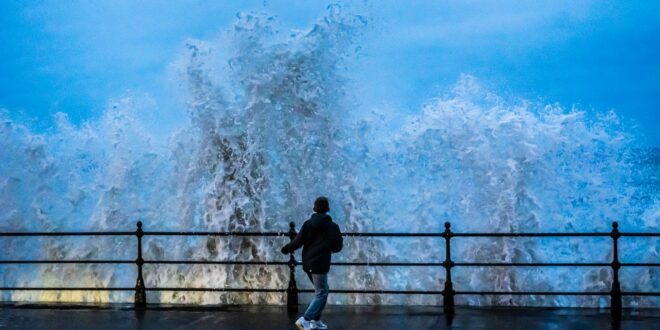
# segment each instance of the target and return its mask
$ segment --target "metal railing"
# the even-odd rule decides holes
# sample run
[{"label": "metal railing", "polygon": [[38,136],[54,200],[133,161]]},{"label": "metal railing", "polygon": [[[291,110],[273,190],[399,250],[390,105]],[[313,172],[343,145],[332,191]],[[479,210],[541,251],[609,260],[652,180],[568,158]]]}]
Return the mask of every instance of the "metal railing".
[{"label": "metal railing", "polygon": [[[660,233],[626,232],[619,232],[617,222],[613,222],[611,232],[591,233],[468,233],[452,232],[450,223],[446,222],[444,231],[440,233],[342,233],[348,237],[443,237],[445,244],[445,257],[443,262],[333,262],[334,266],[443,266],[445,274],[444,290],[373,290],[343,289],[333,290],[329,292],[352,294],[409,294],[442,295],[444,313],[453,314],[455,306],[454,299],[456,295],[526,295],[609,296],[611,312],[614,318],[621,318],[623,296],[660,296],[660,292],[622,292],[619,280],[619,271],[621,267],[659,267],[660,263],[623,263],[619,261],[619,238],[624,237],[660,237]],[[313,290],[298,289],[295,277],[296,266],[300,265],[291,253],[288,261],[233,261],[189,260],[145,260],[142,255],[142,240],[144,236],[252,236],[269,237],[288,236],[292,241],[296,235],[295,224],[291,222],[289,232],[229,232],[195,231],[174,232],[170,231],[143,231],[142,222],[138,221],[136,231],[114,232],[0,232],[0,237],[33,236],[136,236],[137,240],[136,260],[0,260],[0,264],[135,264],[137,268],[136,287],[0,287],[0,290],[103,291],[135,291],[134,305],[136,309],[145,309],[147,300],[146,291],[177,291],[286,293],[288,307],[294,311],[298,305],[298,292],[313,292]],[[612,237],[612,261],[608,263],[530,262],[456,262],[451,259],[451,240],[464,237]],[[455,290],[452,281],[452,268],[457,267],[559,267],[557,266],[580,267],[610,267],[613,275],[610,291],[468,291]],[[197,288],[175,287],[145,287],[142,266],[146,264],[189,264],[212,265],[285,265],[289,267],[289,280],[287,288]]]}]

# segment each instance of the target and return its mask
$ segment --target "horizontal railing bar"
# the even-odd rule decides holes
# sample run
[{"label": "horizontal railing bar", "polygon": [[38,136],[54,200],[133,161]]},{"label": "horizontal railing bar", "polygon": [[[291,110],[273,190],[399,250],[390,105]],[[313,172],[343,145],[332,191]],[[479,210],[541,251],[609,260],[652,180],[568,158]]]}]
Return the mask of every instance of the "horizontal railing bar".
[{"label": "horizontal railing bar", "polygon": [[[200,231],[171,232],[169,231],[145,231],[143,235],[158,236],[287,236],[289,232],[222,232]],[[358,237],[442,237],[444,233],[364,233],[349,232],[340,234],[343,236]]]},{"label": "horizontal railing bar", "polygon": [[518,291],[514,292],[502,291],[456,291],[455,294],[466,295],[604,295],[602,296],[610,295],[610,292],[592,292],[570,291]]},{"label": "horizontal railing bar", "polygon": [[334,262],[330,265],[337,266],[443,266],[443,262],[426,262],[428,263],[422,262]]},{"label": "horizontal railing bar", "polygon": [[[163,288],[146,288],[147,291],[187,291],[230,292],[286,292],[286,288],[280,289],[258,289],[236,288],[179,288],[165,287]],[[336,290],[329,290],[330,293],[344,293],[367,294],[442,294],[442,291],[433,291],[411,290],[345,290],[340,289]],[[296,292],[305,293],[312,293],[316,291],[310,289],[300,289]]]},{"label": "horizontal railing bar", "polygon": [[[595,267],[610,267],[612,263],[492,263],[470,262],[454,262],[453,266],[513,266],[515,267],[536,266],[540,267],[545,266],[572,266]],[[264,265],[288,265],[290,262],[282,261],[196,261],[174,260],[157,260],[151,261],[145,260],[144,264],[225,264],[229,265],[233,264]],[[332,262],[331,265],[336,266],[444,266],[443,262]],[[660,266],[660,263],[621,263],[620,266]],[[302,265],[302,262],[296,262],[295,265]]]},{"label": "horizontal railing bar", "polygon": [[133,287],[110,287],[106,288],[102,287],[0,287],[0,291],[133,291],[136,289]]},{"label": "horizontal railing bar", "polygon": [[188,288],[170,287],[150,288],[148,287],[144,289],[147,291],[188,291],[193,292],[197,291],[214,292],[286,292],[286,288],[281,289],[271,288],[252,289],[248,288]]},{"label": "horizontal railing bar", "polygon": [[285,236],[288,234],[285,232],[223,232],[201,231],[187,231],[183,232],[167,231],[146,231],[142,233],[146,236]]},{"label": "horizontal railing bar", "polygon": [[0,232],[0,236],[132,236],[136,234],[133,230],[132,232]]},{"label": "horizontal railing bar", "polygon": [[[452,232],[451,237],[590,237],[604,237],[611,236],[611,233],[468,233]],[[287,232],[226,232],[192,231],[180,232],[170,231],[145,231],[142,235],[157,236],[287,236]],[[126,236],[135,235],[135,232],[0,232],[0,236]],[[443,237],[444,233],[361,233],[351,232],[349,233],[342,233],[342,236],[357,237]],[[620,233],[620,236],[637,237],[660,237],[660,233]]]},{"label": "horizontal railing bar", "polygon": [[509,233],[511,232],[503,233],[468,233],[452,232],[451,235],[453,237],[608,237],[612,234],[608,233],[531,233]]},{"label": "horizontal railing bar", "polygon": [[[609,237],[612,233],[461,233],[451,232],[452,237],[545,237],[590,237]],[[289,233],[283,232],[144,232],[144,235],[159,236],[285,236]],[[340,234],[343,236],[354,237],[443,237],[445,233],[368,233],[349,232]],[[622,233],[622,236],[660,236],[660,234],[652,233]]]},{"label": "horizontal railing bar", "polygon": [[0,264],[135,264],[135,260],[0,260]]},{"label": "horizontal railing bar", "polygon": [[[454,262],[452,266],[471,267],[533,267],[556,266],[606,267],[610,267],[612,263],[505,263],[475,262]],[[201,260],[144,260],[144,264],[196,264],[239,265],[288,265],[290,262],[282,261],[223,261]],[[133,264],[136,260],[0,260],[0,264]],[[335,262],[330,265],[337,266],[444,266],[443,262]],[[640,267],[660,267],[660,263],[620,263],[621,266]],[[295,265],[302,265],[302,262],[296,262]]]},{"label": "horizontal railing bar", "polygon": [[500,263],[478,262],[455,262],[453,266],[477,266],[501,266],[508,267],[506,266],[519,267],[531,267],[554,266],[572,266],[595,267],[604,266],[608,267],[611,266],[611,263],[559,263],[561,262],[553,263],[554,262],[546,263],[519,263],[515,262],[511,263]]},{"label": "horizontal railing bar", "polygon": [[[435,291],[413,290],[348,290],[338,289],[336,290],[329,290],[330,293],[351,294],[423,294],[438,295],[442,294],[442,291]],[[298,290],[298,292],[308,293],[312,293],[315,291],[311,289],[305,289],[303,290]]]},{"label": "horizontal railing bar", "polygon": [[340,234],[343,236],[354,237],[443,237],[444,233],[366,233],[349,232]]},{"label": "horizontal railing bar", "polygon": [[[196,261],[174,260],[145,260],[144,264],[225,264],[229,265],[231,264],[262,265],[289,265],[289,262],[283,261],[208,261],[204,260]],[[440,262],[425,263],[419,262],[334,262],[330,265],[337,266],[441,266],[444,265]],[[302,265],[302,262],[296,262],[295,265]]]},{"label": "horizontal railing bar", "polygon": [[[221,261],[199,260],[193,260],[189,261],[183,260],[145,260],[143,264],[206,264],[229,265],[288,265],[288,262],[282,261],[274,261],[270,262],[266,261]],[[299,263],[295,263],[298,265]]]},{"label": "horizontal railing bar", "polygon": [[[596,233],[598,232],[590,233],[585,232],[575,233],[506,233],[470,233],[452,232],[451,237],[607,237],[611,236],[611,233]],[[620,232],[619,236],[638,237],[660,237],[660,233],[636,233],[632,232],[626,233]]]},{"label": "horizontal railing bar", "polygon": [[[609,292],[595,292],[563,291],[565,292],[557,291],[555,292],[549,291],[538,292],[528,291],[508,292],[498,291],[456,291],[455,294],[468,295],[603,295],[603,296],[612,294]],[[632,296],[660,296],[660,292],[622,292],[621,295]]]},{"label": "horizontal railing bar", "polygon": [[[610,267],[612,263],[564,263],[560,262],[554,263],[503,263],[481,262],[454,262],[452,266],[469,267],[535,267],[558,266],[602,267]],[[223,261],[201,260],[144,260],[144,264],[199,264],[222,265],[288,265],[290,262],[282,261]],[[0,264],[134,264],[135,260],[0,260]],[[444,266],[443,262],[335,262],[330,265],[339,266],[440,266]],[[620,263],[621,266],[632,267],[660,267],[660,263]],[[295,265],[302,265],[302,262],[296,262]]]}]

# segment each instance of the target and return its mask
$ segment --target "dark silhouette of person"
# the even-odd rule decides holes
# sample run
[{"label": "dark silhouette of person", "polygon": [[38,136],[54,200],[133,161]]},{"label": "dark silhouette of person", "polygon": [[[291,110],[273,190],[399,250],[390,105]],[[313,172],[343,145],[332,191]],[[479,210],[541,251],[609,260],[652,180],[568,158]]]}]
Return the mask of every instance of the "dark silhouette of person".
[{"label": "dark silhouette of person", "polygon": [[331,254],[341,251],[343,244],[343,240],[339,227],[326,212],[330,211],[328,197],[318,197],[314,203],[314,212],[309,219],[305,221],[296,237],[281,249],[281,253],[288,254],[303,246],[302,257],[303,268],[314,285],[315,296],[302,316],[296,322],[296,326],[302,330],[317,329],[328,329],[326,325],[321,321],[321,314],[326,304],[329,289],[327,280],[331,261]]}]

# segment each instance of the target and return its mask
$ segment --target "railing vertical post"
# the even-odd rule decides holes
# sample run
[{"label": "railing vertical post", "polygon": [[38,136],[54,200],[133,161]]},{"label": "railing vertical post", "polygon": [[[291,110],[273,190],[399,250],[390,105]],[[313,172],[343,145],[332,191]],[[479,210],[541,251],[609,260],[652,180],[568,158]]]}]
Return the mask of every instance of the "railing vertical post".
[{"label": "railing vertical post", "polygon": [[451,277],[451,269],[454,265],[454,263],[451,259],[450,241],[452,234],[450,228],[450,222],[444,222],[445,229],[443,233],[443,236],[445,240],[445,259],[443,262],[443,266],[445,269],[446,276],[444,288],[442,292],[443,298],[443,309],[445,313],[450,314],[454,314],[454,298],[455,294]]},{"label": "railing vertical post", "polygon": [[611,297],[611,313],[612,317],[616,320],[620,319],[622,314],[622,298],[620,285],[619,278],[619,270],[621,266],[618,255],[618,240],[621,235],[618,229],[618,224],[616,221],[612,223],[612,230],[610,235],[613,240],[613,257],[611,265],[613,274],[610,297]]},{"label": "railing vertical post", "polygon": [[[296,261],[293,252],[290,255],[288,264],[290,273],[289,276],[289,281],[287,289],[287,307],[288,311],[293,312],[297,312],[298,308],[298,290],[295,277],[295,271]],[[295,228],[295,223],[290,221],[288,235],[291,241],[293,241],[297,234]]]},{"label": "railing vertical post", "polygon": [[142,236],[143,238],[142,222],[138,220],[136,234],[137,238],[137,257],[136,261],[137,269],[137,277],[135,289],[134,305],[136,309],[146,309],[146,292],[143,277],[142,267],[144,263],[142,256]]}]

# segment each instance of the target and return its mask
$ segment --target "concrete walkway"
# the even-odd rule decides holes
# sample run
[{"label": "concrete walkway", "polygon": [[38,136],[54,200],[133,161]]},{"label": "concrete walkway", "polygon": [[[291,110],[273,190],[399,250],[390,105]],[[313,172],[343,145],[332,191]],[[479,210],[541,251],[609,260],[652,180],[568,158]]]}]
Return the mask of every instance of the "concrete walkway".
[{"label": "concrete walkway", "polygon": [[[442,313],[441,307],[407,306],[328,306],[323,317],[330,329],[390,329],[394,330],[431,329],[575,329],[579,330],[596,329],[660,329],[660,310],[625,311],[621,324],[611,324],[609,310],[581,309],[544,309],[458,308],[452,319]],[[293,324],[298,314],[288,315],[285,306],[237,306],[215,307],[172,307],[154,306],[139,314],[129,306],[118,305],[97,307],[84,306],[32,305],[1,305],[0,310],[0,329],[109,329],[113,330],[128,329],[236,329],[244,330],[255,329],[296,329]]]}]

